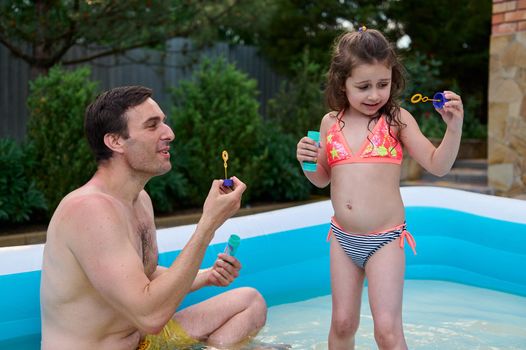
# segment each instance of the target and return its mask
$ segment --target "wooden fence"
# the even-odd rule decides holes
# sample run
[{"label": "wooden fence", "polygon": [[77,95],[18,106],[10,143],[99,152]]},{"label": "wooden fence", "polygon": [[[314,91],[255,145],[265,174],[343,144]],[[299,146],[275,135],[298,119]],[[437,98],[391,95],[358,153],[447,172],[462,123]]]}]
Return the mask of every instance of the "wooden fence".
[{"label": "wooden fence", "polygon": [[[221,55],[258,82],[260,113],[265,117],[267,102],[278,90],[282,80],[259,55],[255,47],[241,46],[233,46],[222,43],[218,43],[211,47],[199,50],[193,48],[191,40],[176,38],[167,42],[167,50],[159,51],[147,49],[137,49],[120,56],[111,56],[97,59],[86,64],[90,66],[92,71],[92,79],[100,82],[100,89],[105,90],[116,86],[127,85],[143,85],[154,89],[154,97],[166,113],[169,113],[170,104],[169,99],[169,88],[177,86],[179,81],[189,79],[198,62],[204,57],[216,57]],[[8,137],[20,141],[25,138],[28,113],[26,102],[28,96],[30,75],[30,68],[26,63],[10,54],[7,48],[0,44],[0,138]],[[83,49],[75,48],[68,53],[68,57],[81,57],[87,52]]]}]

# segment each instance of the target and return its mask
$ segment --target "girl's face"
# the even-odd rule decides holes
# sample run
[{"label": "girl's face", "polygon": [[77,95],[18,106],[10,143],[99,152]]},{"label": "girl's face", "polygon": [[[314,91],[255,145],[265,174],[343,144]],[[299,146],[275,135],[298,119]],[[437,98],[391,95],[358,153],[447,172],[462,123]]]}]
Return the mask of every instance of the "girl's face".
[{"label": "girl's face", "polygon": [[375,63],[373,64],[361,64],[357,66],[352,70],[352,74],[346,79],[344,89],[351,109],[363,115],[371,117],[375,116],[378,111],[388,100],[390,96],[392,73],[392,69],[381,63]]}]

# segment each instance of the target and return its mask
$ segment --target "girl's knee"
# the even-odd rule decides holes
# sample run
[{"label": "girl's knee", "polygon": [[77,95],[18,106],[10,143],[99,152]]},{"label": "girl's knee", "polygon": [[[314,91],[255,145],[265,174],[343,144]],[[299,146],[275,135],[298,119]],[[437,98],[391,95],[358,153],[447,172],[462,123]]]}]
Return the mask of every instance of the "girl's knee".
[{"label": "girl's knee", "polygon": [[400,319],[396,318],[387,315],[382,317],[376,317],[374,320],[374,333],[375,339],[377,343],[380,348],[391,348],[399,344],[404,343],[404,338],[402,324]]},{"label": "girl's knee", "polygon": [[343,315],[339,316],[333,316],[331,324],[331,330],[336,337],[341,338],[346,338],[353,337],[356,333],[358,329],[359,325],[359,317],[354,317],[347,315]]}]

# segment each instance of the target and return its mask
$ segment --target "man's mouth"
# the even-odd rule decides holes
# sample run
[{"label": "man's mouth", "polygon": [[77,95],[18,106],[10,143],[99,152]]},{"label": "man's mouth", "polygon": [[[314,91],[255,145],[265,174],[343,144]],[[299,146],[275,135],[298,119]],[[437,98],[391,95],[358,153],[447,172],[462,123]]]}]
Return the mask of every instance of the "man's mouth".
[{"label": "man's mouth", "polygon": [[159,150],[159,154],[160,153],[165,156],[169,156],[169,152],[170,148],[168,147],[164,147],[166,148],[161,148],[163,149]]}]

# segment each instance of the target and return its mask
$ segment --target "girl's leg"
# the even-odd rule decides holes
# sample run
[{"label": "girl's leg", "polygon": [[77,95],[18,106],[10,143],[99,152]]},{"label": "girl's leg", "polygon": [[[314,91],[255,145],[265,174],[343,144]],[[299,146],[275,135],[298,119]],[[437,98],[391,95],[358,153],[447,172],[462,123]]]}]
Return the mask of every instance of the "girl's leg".
[{"label": "girl's leg", "polygon": [[363,288],[364,275],[364,271],[355,265],[343,250],[337,240],[333,237],[331,241],[330,262],[331,277],[332,297],[332,317],[329,338],[329,350],[346,349],[354,349],[354,338],[359,325],[360,315],[361,296]]},{"label": "girl's leg", "polygon": [[402,313],[402,301],[405,266],[405,255],[404,250],[399,247],[399,241],[395,240],[380,249],[370,258],[365,267],[368,283],[368,291],[370,306],[373,318],[375,339],[379,349],[407,349],[403,332]]}]

